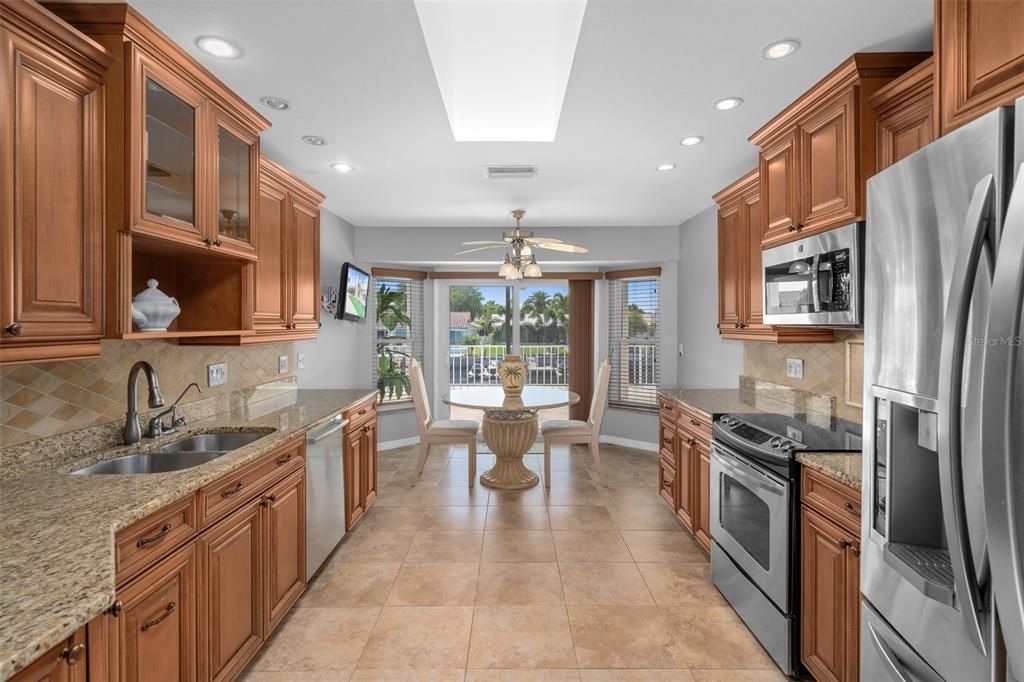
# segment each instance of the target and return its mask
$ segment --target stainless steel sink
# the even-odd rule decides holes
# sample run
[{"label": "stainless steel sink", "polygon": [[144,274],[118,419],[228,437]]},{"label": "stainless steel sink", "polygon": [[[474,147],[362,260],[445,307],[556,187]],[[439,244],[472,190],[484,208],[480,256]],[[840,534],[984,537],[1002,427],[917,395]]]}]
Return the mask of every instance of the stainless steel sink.
[{"label": "stainless steel sink", "polygon": [[142,474],[161,473],[184,470],[206,463],[253,442],[269,434],[269,431],[248,431],[246,432],[223,432],[199,434],[171,442],[149,451],[102,461],[72,472],[72,474]]}]

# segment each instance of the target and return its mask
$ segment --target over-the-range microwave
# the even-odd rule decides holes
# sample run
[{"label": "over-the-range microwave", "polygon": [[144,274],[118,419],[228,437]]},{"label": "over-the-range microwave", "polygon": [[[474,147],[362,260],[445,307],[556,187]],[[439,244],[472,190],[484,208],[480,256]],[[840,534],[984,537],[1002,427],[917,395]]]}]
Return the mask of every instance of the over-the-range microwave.
[{"label": "over-the-range microwave", "polygon": [[767,324],[793,326],[860,327],[863,322],[864,223],[854,223],[765,250],[762,254],[764,310],[763,320]]}]

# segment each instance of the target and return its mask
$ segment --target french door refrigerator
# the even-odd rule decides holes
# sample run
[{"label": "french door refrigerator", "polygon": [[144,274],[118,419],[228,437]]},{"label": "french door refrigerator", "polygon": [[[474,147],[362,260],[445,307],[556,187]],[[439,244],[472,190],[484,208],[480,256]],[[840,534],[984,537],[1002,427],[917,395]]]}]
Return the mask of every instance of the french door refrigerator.
[{"label": "french door refrigerator", "polygon": [[943,137],[873,177],[868,183],[865,271],[865,363],[862,560],[861,677],[865,680],[1024,680],[1024,297],[1024,98],[1014,107],[999,108]]}]

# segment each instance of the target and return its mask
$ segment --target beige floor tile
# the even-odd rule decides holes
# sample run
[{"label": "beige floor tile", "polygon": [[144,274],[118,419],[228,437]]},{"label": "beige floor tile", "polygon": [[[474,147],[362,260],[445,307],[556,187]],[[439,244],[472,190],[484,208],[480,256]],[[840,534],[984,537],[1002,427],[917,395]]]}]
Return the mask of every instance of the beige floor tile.
[{"label": "beige floor tile", "polygon": [[598,506],[549,506],[548,511],[552,529],[563,530],[613,530],[615,526],[606,507]]},{"label": "beige floor tile", "polygon": [[637,565],[658,606],[724,606],[728,604],[712,583],[710,577],[710,565],[706,562],[701,563],[641,563]]},{"label": "beige floor tile", "polygon": [[705,670],[695,669],[691,671],[695,682],[788,682],[789,678],[781,673],[779,669],[749,670]]},{"label": "beige floor tile", "polygon": [[551,531],[543,530],[489,530],[484,532],[483,552],[481,560],[485,562],[552,562],[556,560]]},{"label": "beige floor tile", "polygon": [[387,669],[402,668],[431,669],[465,668],[474,607],[465,606],[390,607],[386,605],[381,611],[357,664],[357,668]]},{"label": "beige floor tile", "polygon": [[274,672],[245,672],[238,678],[239,682],[347,682],[350,678],[350,670],[337,670],[333,671],[302,672],[298,671]]},{"label": "beige floor tile", "polygon": [[774,663],[729,605],[714,607],[670,607],[662,610],[690,668],[717,669],[773,669]]},{"label": "beige floor tile", "polygon": [[632,558],[618,531],[610,530],[559,530],[552,533],[559,562],[633,562]]},{"label": "beige floor tile", "polygon": [[430,506],[485,506],[489,503],[491,491],[477,481],[473,487],[463,486],[438,486],[426,504]]},{"label": "beige floor tile", "polygon": [[637,486],[623,487],[610,486],[604,490],[608,506],[656,506],[665,504],[658,494],[656,487]]},{"label": "beige floor tile", "polygon": [[607,501],[603,489],[593,485],[578,485],[564,486],[552,485],[547,492],[548,506],[604,506]]},{"label": "beige floor tile", "polygon": [[366,563],[346,562],[328,563],[307,587],[306,591],[297,604],[298,607],[383,606],[400,568],[401,562],[374,562]]},{"label": "beige floor tile", "polygon": [[559,568],[565,601],[569,604],[621,605],[654,605],[654,601],[635,564],[622,562],[590,562],[586,563],[560,563]]},{"label": "beige floor tile", "polygon": [[560,604],[550,605],[508,606],[479,606],[475,609],[468,664],[468,668],[576,668],[576,662],[568,620],[564,606]]},{"label": "beige floor tile", "polygon": [[423,510],[420,529],[425,530],[484,530],[488,506],[439,506],[437,507],[428,507]]},{"label": "beige floor tile", "polygon": [[542,484],[538,484],[537,486],[522,490],[503,490],[495,489],[491,491],[490,502],[491,505],[513,504],[517,505],[538,506],[542,506],[547,504],[545,489]]},{"label": "beige floor tile", "polygon": [[580,678],[578,670],[572,669],[470,669],[466,671],[465,682],[578,682]]},{"label": "beige floor tile", "polygon": [[273,671],[282,672],[307,671],[348,670],[356,663],[370,634],[380,609],[376,607],[348,607],[344,608],[306,608],[293,610],[250,667],[253,672]]},{"label": "beige floor tile", "polygon": [[444,561],[465,562],[476,562],[480,560],[480,555],[483,531],[475,530],[431,530],[418,532],[406,556],[406,562],[440,562]]},{"label": "beige floor tile", "polygon": [[386,562],[403,560],[412,542],[416,535],[416,531],[376,531],[357,528],[354,532],[347,535],[343,538],[342,542],[329,561],[328,567],[337,562],[355,561],[360,562]]},{"label": "beige floor tile", "polygon": [[693,679],[691,671],[684,669],[585,669],[580,671],[581,682],[691,682]]},{"label": "beige floor tile", "polygon": [[609,506],[608,510],[617,529],[622,530],[682,530],[681,525],[666,505],[660,506]]},{"label": "beige floor tile", "polygon": [[547,506],[493,505],[488,507],[486,526],[487,530],[511,529],[528,530],[541,530],[550,529],[551,525],[549,520]]},{"label": "beige floor tile", "polygon": [[689,668],[658,608],[653,606],[610,606],[567,605],[579,668]]},{"label": "beige floor tile", "polygon": [[683,532],[679,531],[621,531],[622,536],[635,562],[671,562],[694,563],[707,561],[707,557],[692,538]]},{"label": "beige floor tile", "polygon": [[590,484],[594,483],[594,478],[589,469],[574,467],[572,468],[556,469],[552,468],[551,477],[551,486],[562,485],[560,486]]},{"label": "beige floor tile", "polygon": [[465,671],[461,668],[454,668],[450,669],[358,669],[354,670],[348,682],[463,682]]},{"label": "beige floor tile", "polygon": [[563,595],[557,563],[521,562],[481,562],[477,586],[476,605],[504,605],[549,604],[563,601]]},{"label": "beige floor tile", "polygon": [[395,485],[393,480],[383,487],[373,505],[383,507],[397,507],[395,506],[420,508],[430,503],[435,487],[423,485],[416,487],[410,487],[406,484]]},{"label": "beige floor tile", "polygon": [[380,507],[374,504],[359,522],[359,528],[369,530],[398,531],[414,531],[419,529],[423,513],[420,508],[412,507]]},{"label": "beige floor tile", "polygon": [[454,562],[432,563],[416,563],[406,562],[401,568],[385,603],[390,606],[473,605],[477,586],[478,563],[460,563]]}]

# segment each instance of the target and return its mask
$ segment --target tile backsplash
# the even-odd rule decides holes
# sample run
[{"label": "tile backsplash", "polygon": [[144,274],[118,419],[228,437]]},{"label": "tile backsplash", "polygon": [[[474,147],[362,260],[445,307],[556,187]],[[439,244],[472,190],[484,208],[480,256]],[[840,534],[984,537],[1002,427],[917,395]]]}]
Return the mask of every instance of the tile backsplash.
[{"label": "tile backsplash", "polygon": [[[203,393],[190,392],[182,403],[229,393],[292,375],[294,363],[292,342],[238,347],[180,346],[160,340],[126,341],[102,341],[102,356],[97,359],[0,367],[0,446],[11,445],[123,419],[126,407],[126,389],[129,370],[136,360],[148,360],[156,369],[165,401],[169,405],[189,383],[195,381],[203,388]],[[207,364],[225,361],[228,365],[228,382],[212,388],[207,388]],[[140,410],[146,410],[146,389],[144,376],[139,378],[138,389]],[[278,374],[278,359],[282,354],[289,356],[289,372]]]},{"label": "tile backsplash", "polygon": [[[828,395],[835,398],[836,414],[840,417],[860,423],[862,419],[862,408],[846,403],[847,392],[846,359],[847,340],[863,340],[863,333],[858,331],[836,331],[836,342],[813,344],[786,344],[744,343],[744,375],[818,394]],[[790,357],[803,360],[803,380],[787,377],[787,361]]]}]

